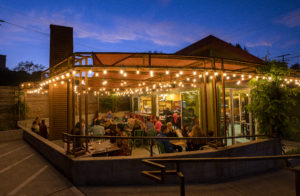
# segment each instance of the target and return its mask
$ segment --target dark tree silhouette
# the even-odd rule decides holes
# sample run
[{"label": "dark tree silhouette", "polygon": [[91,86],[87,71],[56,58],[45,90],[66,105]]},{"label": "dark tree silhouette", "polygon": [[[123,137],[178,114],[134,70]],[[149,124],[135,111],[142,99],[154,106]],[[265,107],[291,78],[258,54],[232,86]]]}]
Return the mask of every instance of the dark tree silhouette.
[{"label": "dark tree silhouette", "polygon": [[27,61],[23,62],[23,61],[21,62],[12,70],[17,71],[24,71],[31,74],[34,72],[43,71],[41,70],[45,69],[45,67],[41,65],[37,64],[35,64],[31,61]]},{"label": "dark tree silhouette", "polygon": [[296,70],[300,70],[300,64],[298,63],[293,64],[290,68]]}]

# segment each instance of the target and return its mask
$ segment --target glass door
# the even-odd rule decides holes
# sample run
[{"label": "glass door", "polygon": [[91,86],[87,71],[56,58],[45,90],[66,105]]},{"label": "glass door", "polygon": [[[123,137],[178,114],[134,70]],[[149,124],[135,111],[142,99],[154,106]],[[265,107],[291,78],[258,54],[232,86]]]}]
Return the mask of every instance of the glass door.
[{"label": "glass door", "polygon": [[[246,108],[249,102],[248,91],[249,90],[231,89],[227,89],[226,92],[226,111],[227,129],[227,136],[249,136],[250,134],[250,117],[249,113]],[[237,142],[241,143],[249,141],[249,138],[244,137],[246,138],[229,139],[228,142],[228,146]]]}]

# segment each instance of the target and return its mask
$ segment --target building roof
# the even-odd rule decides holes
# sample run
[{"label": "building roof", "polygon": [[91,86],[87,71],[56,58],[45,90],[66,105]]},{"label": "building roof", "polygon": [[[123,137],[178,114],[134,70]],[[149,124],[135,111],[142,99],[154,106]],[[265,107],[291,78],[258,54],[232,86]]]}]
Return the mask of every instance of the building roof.
[{"label": "building roof", "polygon": [[228,59],[244,61],[260,64],[264,62],[264,61],[259,58],[240,48],[234,46],[212,35],[210,35],[200,40],[174,53],[174,54],[181,55],[192,56],[213,57],[224,58]]}]

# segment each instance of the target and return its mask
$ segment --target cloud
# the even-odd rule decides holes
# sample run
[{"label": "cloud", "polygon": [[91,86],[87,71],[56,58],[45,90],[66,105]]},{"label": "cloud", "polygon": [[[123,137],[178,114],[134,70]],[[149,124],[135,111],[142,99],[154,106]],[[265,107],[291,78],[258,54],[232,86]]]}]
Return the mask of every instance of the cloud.
[{"label": "cloud", "polygon": [[[161,46],[179,46],[184,43],[188,42],[189,43],[199,38],[199,32],[204,32],[202,29],[193,27],[187,24],[180,24],[168,21],[148,21],[136,19],[110,16],[103,14],[102,18],[109,18],[109,24],[105,21],[101,21],[91,22],[84,18],[82,14],[67,9],[54,12],[48,12],[40,10],[38,11],[27,12],[26,17],[17,15],[11,18],[12,23],[21,24],[27,28],[35,29],[39,31],[48,33],[50,24],[69,26],[74,28],[74,37],[84,39],[92,39],[108,43],[119,43],[123,41],[138,41],[136,40],[148,41]],[[18,33],[25,33],[25,29],[12,27],[7,29],[7,33],[11,32]]]},{"label": "cloud", "polygon": [[300,26],[300,9],[296,9],[296,10],[290,12],[281,18],[274,21],[277,23],[282,24],[288,27],[296,27]]},{"label": "cloud", "polygon": [[300,40],[290,40],[292,41],[288,41],[282,44],[281,47],[282,48],[286,48],[290,46],[295,45],[299,43],[300,43]]},{"label": "cloud", "polygon": [[272,46],[272,43],[269,41],[259,41],[257,42],[247,42],[245,45],[250,48],[252,47],[256,47],[263,46],[268,47]]}]

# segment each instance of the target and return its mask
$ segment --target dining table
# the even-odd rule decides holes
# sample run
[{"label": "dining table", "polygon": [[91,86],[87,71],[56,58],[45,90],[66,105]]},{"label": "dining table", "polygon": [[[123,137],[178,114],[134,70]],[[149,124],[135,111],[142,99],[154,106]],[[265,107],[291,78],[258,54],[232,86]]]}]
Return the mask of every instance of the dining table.
[{"label": "dining table", "polygon": [[89,145],[89,151],[91,155],[91,156],[95,157],[100,156],[109,156],[121,150],[117,145],[116,143],[111,143],[110,140],[100,140],[92,142]]}]

